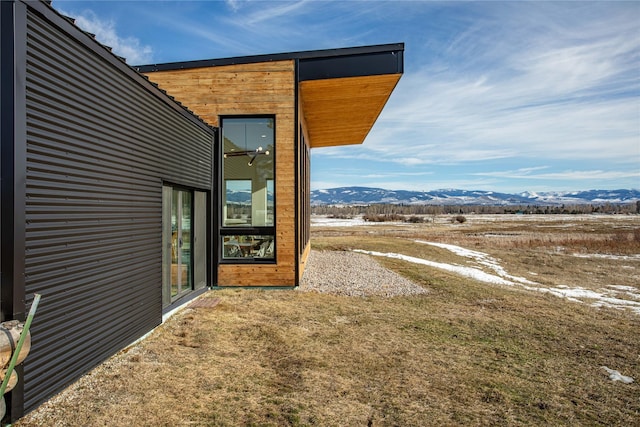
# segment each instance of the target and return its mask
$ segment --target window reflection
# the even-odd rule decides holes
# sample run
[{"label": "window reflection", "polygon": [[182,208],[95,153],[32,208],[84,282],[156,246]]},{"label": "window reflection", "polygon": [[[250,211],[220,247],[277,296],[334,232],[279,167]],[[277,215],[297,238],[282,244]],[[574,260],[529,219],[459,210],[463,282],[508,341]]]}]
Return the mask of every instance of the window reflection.
[{"label": "window reflection", "polygon": [[241,259],[245,260],[256,259],[274,259],[274,239],[272,235],[230,235],[222,237],[223,242],[223,259]]},{"label": "window reflection", "polygon": [[221,236],[222,259],[230,262],[275,261],[275,119],[271,117],[231,117],[221,119],[222,137],[222,177]]},{"label": "window reflection", "polygon": [[274,226],[274,118],[225,118],[222,123],[224,147],[223,158],[224,191],[223,216],[223,227],[253,227]]}]

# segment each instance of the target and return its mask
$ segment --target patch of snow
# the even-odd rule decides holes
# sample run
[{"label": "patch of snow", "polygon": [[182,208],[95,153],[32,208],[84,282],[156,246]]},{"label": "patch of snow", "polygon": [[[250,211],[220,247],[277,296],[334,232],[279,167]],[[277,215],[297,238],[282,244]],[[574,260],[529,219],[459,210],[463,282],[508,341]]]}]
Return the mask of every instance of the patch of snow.
[{"label": "patch of snow", "polygon": [[608,288],[614,289],[611,292],[615,294],[619,293],[623,293],[623,294],[632,298],[632,299],[640,301],[640,289],[631,286],[613,285],[609,285]]},{"label": "patch of snow", "polygon": [[446,249],[456,254],[464,257],[468,257],[478,259],[482,259],[487,257],[488,255],[484,253],[463,248],[459,246],[448,244],[441,243],[431,242],[420,240],[415,240],[416,243],[425,244]]},{"label": "patch of snow", "polygon": [[346,227],[362,225],[366,223],[362,217],[355,217],[351,219],[330,218],[323,216],[311,216],[311,226],[325,226]]},{"label": "patch of snow", "polygon": [[596,299],[600,299],[604,298],[604,295],[591,290],[586,289],[579,287],[574,288],[562,287],[558,287],[554,288],[548,288],[548,292],[554,294],[554,295],[571,299],[583,298]]},{"label": "patch of snow", "polygon": [[365,226],[363,225],[372,226],[395,225],[396,226],[400,225],[404,226],[409,224],[401,222],[367,222],[360,216],[349,219],[334,218],[330,218],[325,216],[311,216],[311,227],[317,226],[342,227]]},{"label": "patch of snow", "polygon": [[622,375],[619,371],[611,369],[605,366],[602,366],[602,370],[603,369],[609,374],[609,378],[613,381],[620,381],[624,383],[625,384],[630,384],[634,382],[633,378],[628,376]]},{"label": "patch of snow", "polygon": [[614,285],[610,285],[607,287],[612,288],[621,291],[627,291],[627,292],[636,294],[639,296],[640,289],[637,288],[632,286]]},{"label": "patch of snow", "polygon": [[471,250],[454,245],[418,240],[414,241],[421,244],[425,244],[438,247],[448,250],[460,256],[474,259],[480,264],[485,266],[492,270],[501,277],[521,283],[534,285],[538,284],[525,278],[511,275],[507,273],[505,269],[500,265],[498,261],[485,253]]},{"label": "patch of snow", "polygon": [[598,292],[580,287],[559,286],[554,288],[542,287],[539,283],[523,278],[507,274],[504,268],[496,260],[485,253],[471,250],[454,245],[415,240],[416,243],[427,244],[449,250],[461,256],[474,259],[480,264],[494,271],[498,275],[488,273],[479,268],[441,263],[410,256],[394,253],[386,253],[356,249],[354,252],[396,259],[440,269],[482,282],[493,284],[512,286],[518,286],[524,289],[536,292],[547,293],[575,302],[584,303],[582,299],[593,300],[591,307],[606,307],[620,309],[628,309],[640,315],[640,302],[616,297],[621,292],[629,295],[634,299],[640,299],[640,295],[635,287],[610,285],[608,289],[602,289]]},{"label": "patch of snow", "polygon": [[354,252],[362,253],[370,255],[398,259],[418,264],[426,265],[432,267],[441,269],[459,274],[463,276],[487,283],[509,285],[514,285],[514,283],[498,276],[487,273],[482,270],[472,267],[457,266],[449,264],[430,261],[415,257],[393,253],[384,253],[373,251],[368,251],[356,249]]},{"label": "patch of snow", "polygon": [[594,307],[605,307],[617,309],[627,308],[636,313],[640,315],[640,303],[623,299],[607,297],[603,297],[590,305]]},{"label": "patch of snow", "polygon": [[628,255],[620,255],[598,254],[584,254],[574,253],[572,256],[580,258],[597,258],[602,259],[619,260],[623,260],[627,261],[632,260],[640,260],[640,254]]}]

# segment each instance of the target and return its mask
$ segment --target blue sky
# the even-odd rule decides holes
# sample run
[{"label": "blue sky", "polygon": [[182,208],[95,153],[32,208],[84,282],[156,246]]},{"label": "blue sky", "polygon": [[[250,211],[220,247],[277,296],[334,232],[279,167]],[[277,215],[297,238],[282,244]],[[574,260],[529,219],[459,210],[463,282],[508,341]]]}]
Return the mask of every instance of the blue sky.
[{"label": "blue sky", "polygon": [[190,2],[156,1],[53,1],[53,7],[77,20],[78,25],[91,32],[132,65],[404,42],[405,73],[363,145],[312,149],[312,189],[359,185],[390,189],[425,190],[451,188],[508,192],[640,188],[640,2],[442,2],[420,1],[300,1],[283,2],[230,0]]}]

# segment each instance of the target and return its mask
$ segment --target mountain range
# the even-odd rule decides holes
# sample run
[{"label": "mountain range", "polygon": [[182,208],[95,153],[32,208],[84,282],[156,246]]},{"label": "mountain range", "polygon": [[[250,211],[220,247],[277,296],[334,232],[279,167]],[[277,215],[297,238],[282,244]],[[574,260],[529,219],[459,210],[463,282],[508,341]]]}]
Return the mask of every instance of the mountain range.
[{"label": "mountain range", "polygon": [[537,205],[590,204],[610,204],[633,203],[640,201],[640,190],[629,189],[572,191],[526,192],[514,194],[478,190],[474,191],[455,189],[445,189],[429,191],[388,190],[379,188],[359,187],[342,187],[338,188],[315,190],[311,191],[311,205],[344,205],[377,204],[439,205],[529,205],[533,204]]}]

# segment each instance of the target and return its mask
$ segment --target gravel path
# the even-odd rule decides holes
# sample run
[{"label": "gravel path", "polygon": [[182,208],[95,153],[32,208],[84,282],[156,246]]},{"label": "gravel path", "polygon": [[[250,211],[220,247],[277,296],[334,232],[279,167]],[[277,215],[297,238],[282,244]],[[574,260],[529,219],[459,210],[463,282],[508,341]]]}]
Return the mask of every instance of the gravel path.
[{"label": "gravel path", "polygon": [[405,295],[426,294],[428,290],[390,270],[385,268],[370,256],[353,252],[341,251],[312,251],[309,256],[302,280],[298,289],[300,291],[326,293],[350,296],[383,296],[388,297]]}]

